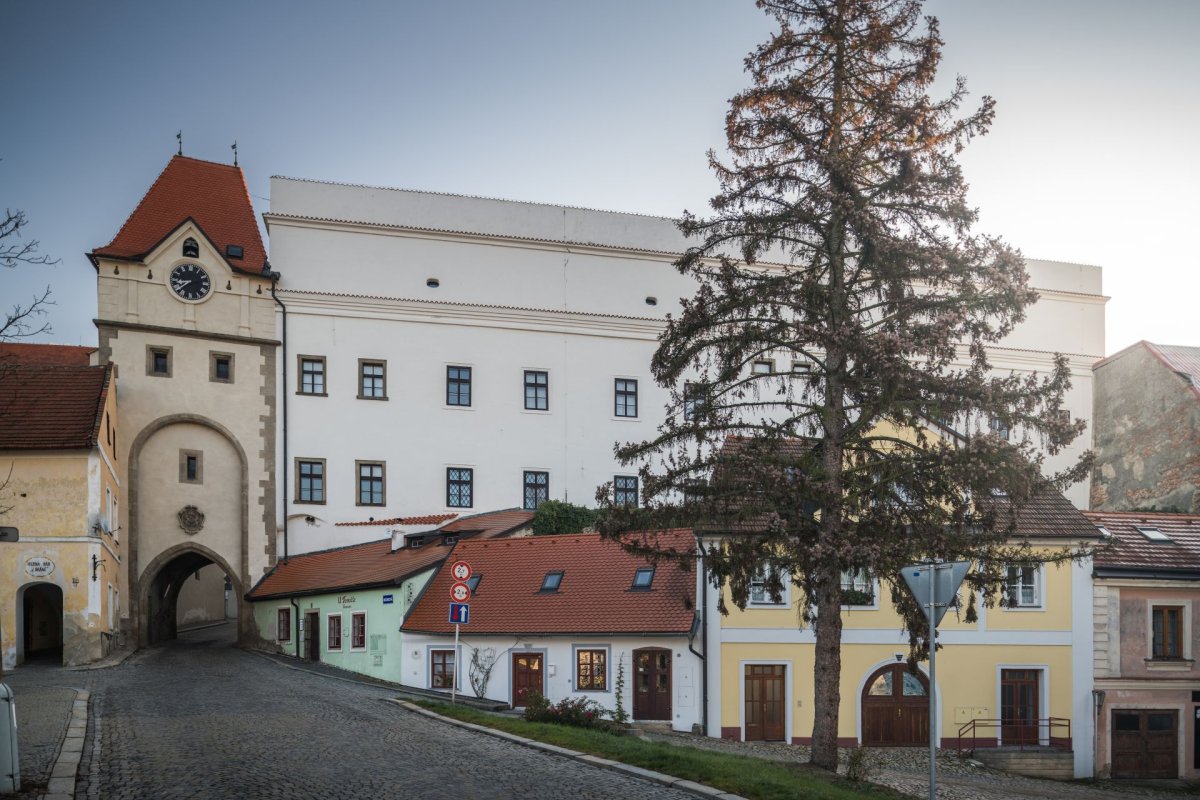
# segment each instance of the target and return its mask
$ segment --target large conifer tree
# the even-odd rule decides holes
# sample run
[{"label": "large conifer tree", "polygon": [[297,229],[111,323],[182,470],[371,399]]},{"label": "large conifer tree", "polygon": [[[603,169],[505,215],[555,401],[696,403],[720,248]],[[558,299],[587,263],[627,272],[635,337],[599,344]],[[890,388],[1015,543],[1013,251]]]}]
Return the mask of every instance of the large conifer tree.
[{"label": "large conifer tree", "polygon": [[994,114],[989,97],[973,112],[959,113],[967,92],[961,78],[944,100],[929,96],[942,46],[935,19],[921,17],[921,0],[757,0],[779,29],[745,60],[752,85],[732,99],[727,117],[728,157],[709,157],[721,185],[708,217],[684,216],[680,227],[698,242],[676,263],[699,287],[664,331],[652,364],[655,379],[672,391],[666,421],[653,440],[618,447],[620,460],[640,465],[643,493],[640,507],[608,507],[600,526],[607,534],[687,523],[727,536],[705,554],[708,574],[744,608],[756,575],[776,597],[790,579],[805,591],[805,619],[816,631],[814,764],[836,770],[843,574],[858,569],[880,576],[911,624],[914,660],[925,655],[920,610],[894,578],[899,566],[927,557],[974,560],[969,582],[989,603],[1002,602],[1006,564],[1044,558],[1021,541],[1014,514],[1033,496],[1065,487],[1085,474],[1086,463],[1051,477],[1042,475],[1044,455],[1056,453],[1083,429],[1058,412],[1070,378],[1062,356],[1044,376],[995,373],[986,349],[1007,335],[1035,299],[1020,254],[995,238],[978,235],[956,154],[972,137],[985,132]]}]

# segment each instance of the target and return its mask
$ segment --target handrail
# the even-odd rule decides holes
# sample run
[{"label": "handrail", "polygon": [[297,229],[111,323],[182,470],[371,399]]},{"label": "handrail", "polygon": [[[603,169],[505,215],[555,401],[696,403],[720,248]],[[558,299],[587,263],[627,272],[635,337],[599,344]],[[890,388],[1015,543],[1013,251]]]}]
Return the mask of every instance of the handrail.
[{"label": "handrail", "polygon": [[[1069,751],[1071,747],[1071,722],[1069,718],[1050,717],[1033,720],[1021,721],[994,719],[973,719],[959,727],[957,751],[960,756],[964,753],[964,739],[970,739],[969,751],[973,753],[978,748],[979,728],[995,729],[997,734],[995,738],[998,747],[1015,747],[1022,750],[1028,748],[1049,748]],[[1065,736],[1056,737],[1054,733],[1065,728]],[[1015,729],[1007,735],[1002,735],[1005,727]]]}]

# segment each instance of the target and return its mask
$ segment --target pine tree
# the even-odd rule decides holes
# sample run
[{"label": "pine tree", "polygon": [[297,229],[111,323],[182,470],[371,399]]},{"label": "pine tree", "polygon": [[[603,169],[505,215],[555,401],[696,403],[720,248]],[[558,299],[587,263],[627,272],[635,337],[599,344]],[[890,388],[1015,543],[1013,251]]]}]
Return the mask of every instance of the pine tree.
[{"label": "pine tree", "polygon": [[672,391],[666,421],[652,440],[617,447],[619,460],[640,465],[643,506],[615,508],[604,486],[596,496],[606,508],[599,528],[607,534],[686,524],[727,536],[705,554],[713,583],[728,586],[734,603],[744,608],[756,576],[777,597],[789,580],[799,582],[808,603],[803,621],[815,625],[813,763],[832,771],[837,766],[842,586],[844,571],[864,570],[889,583],[913,635],[912,664],[926,654],[921,611],[895,576],[902,565],[929,557],[974,561],[968,581],[989,603],[1002,602],[1006,564],[1050,558],[1022,542],[1015,515],[1032,496],[1067,487],[1087,473],[1087,459],[1056,475],[1043,476],[1044,455],[1057,453],[1084,429],[1058,413],[1070,376],[1062,355],[1045,375],[996,374],[986,348],[1006,337],[1035,300],[1020,254],[997,238],[979,235],[956,155],[972,137],[985,133],[994,115],[990,97],[971,113],[959,113],[967,93],[961,77],[944,100],[929,96],[942,50],[936,19],[921,17],[921,0],[757,0],[779,29],[745,59],[752,85],[731,99],[726,125],[729,155],[709,158],[721,186],[708,217],[684,215],[680,228],[698,241],[675,265],[699,287],[667,325],[651,364],[655,380]]}]

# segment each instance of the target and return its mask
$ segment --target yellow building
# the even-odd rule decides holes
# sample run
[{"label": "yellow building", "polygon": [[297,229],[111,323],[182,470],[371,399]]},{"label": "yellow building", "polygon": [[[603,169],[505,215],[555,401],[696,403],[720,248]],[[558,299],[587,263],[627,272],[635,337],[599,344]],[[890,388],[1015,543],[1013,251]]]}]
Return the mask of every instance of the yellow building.
[{"label": "yellow building", "polygon": [[121,597],[124,591],[120,532],[116,524],[121,499],[114,453],[117,436],[115,375],[113,365],[91,366],[91,348],[44,345],[8,344],[0,346],[0,525],[5,529],[0,537],[0,652],[5,670],[37,658],[74,665],[102,658],[116,645],[121,623]]},{"label": "yellow building", "polygon": [[[940,625],[936,694],[937,734],[941,748],[956,748],[961,730],[967,744],[981,749],[1024,742],[1074,751],[1068,771],[1076,777],[1091,776],[1092,695],[1091,660],[1092,568],[1086,563],[1010,568],[1006,607],[986,608],[978,602],[978,622],[969,624],[950,611]],[[814,721],[813,688],[815,632],[801,621],[802,591],[790,584],[779,602],[753,583],[748,608],[739,611],[724,587],[727,617],[717,612],[717,593],[710,588],[706,604],[707,636],[708,735],[741,740],[769,740],[809,744]],[[926,661],[914,676],[907,667],[908,643],[902,621],[876,576],[843,574],[843,593],[855,602],[843,607],[839,728],[840,746],[929,746],[929,684]],[[1018,529],[1035,546],[1051,549],[1099,538],[1093,525],[1061,495],[1038,498],[1018,516]],[[707,537],[706,545],[716,544],[720,537]]]}]

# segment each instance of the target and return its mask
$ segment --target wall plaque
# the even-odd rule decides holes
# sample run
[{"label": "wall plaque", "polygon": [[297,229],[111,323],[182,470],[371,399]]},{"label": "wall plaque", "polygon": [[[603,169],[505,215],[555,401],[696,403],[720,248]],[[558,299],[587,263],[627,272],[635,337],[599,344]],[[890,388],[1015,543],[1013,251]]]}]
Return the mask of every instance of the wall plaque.
[{"label": "wall plaque", "polygon": [[44,557],[33,557],[26,560],[25,571],[32,577],[38,578],[47,577],[53,574],[55,568],[55,564],[51,559]]},{"label": "wall plaque", "polygon": [[188,505],[179,511],[177,515],[180,527],[186,533],[190,535],[194,535],[200,532],[204,526],[205,516],[195,505]]}]

